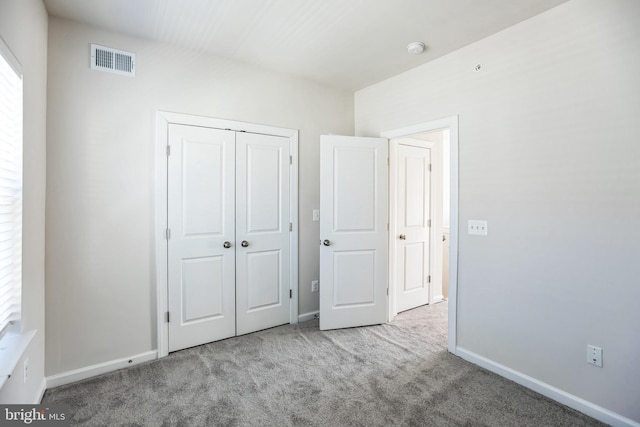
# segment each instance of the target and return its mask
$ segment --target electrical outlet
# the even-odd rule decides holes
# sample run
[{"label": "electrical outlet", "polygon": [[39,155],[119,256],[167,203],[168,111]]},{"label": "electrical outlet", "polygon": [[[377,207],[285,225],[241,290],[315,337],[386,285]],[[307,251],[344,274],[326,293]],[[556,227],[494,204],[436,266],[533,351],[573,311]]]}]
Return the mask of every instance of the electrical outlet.
[{"label": "electrical outlet", "polygon": [[592,345],[587,345],[587,361],[588,363],[598,367],[603,367],[603,360],[602,362],[603,355],[603,349]]},{"label": "electrical outlet", "polygon": [[486,220],[468,220],[468,235],[479,235],[486,236],[488,233],[488,225]]},{"label": "electrical outlet", "polygon": [[319,281],[317,280],[313,280],[311,283],[311,291],[314,292],[318,292],[319,290]]},{"label": "electrical outlet", "polygon": [[26,358],[23,364],[23,380],[25,384],[27,383],[28,373],[28,362],[29,362],[28,358]]}]

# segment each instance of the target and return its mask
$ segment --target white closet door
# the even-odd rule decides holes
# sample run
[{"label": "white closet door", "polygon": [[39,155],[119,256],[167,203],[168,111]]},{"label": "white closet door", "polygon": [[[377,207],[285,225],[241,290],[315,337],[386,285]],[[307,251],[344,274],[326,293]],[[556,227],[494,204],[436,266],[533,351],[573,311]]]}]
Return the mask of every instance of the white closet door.
[{"label": "white closet door", "polygon": [[[235,227],[234,210],[235,178],[234,132],[207,128],[171,124],[169,128],[168,142],[171,152],[168,158],[168,224],[171,234],[168,243],[168,303],[170,315],[169,330],[169,352],[229,337],[235,336],[235,264],[234,237]],[[225,242],[229,242],[231,247],[225,248]]]},{"label": "white closet door", "polygon": [[290,303],[290,240],[289,219],[290,205],[289,182],[290,178],[289,151],[289,139],[284,137],[247,133],[238,133],[236,143],[236,273],[236,287],[237,335],[243,334],[283,324],[289,323]]}]

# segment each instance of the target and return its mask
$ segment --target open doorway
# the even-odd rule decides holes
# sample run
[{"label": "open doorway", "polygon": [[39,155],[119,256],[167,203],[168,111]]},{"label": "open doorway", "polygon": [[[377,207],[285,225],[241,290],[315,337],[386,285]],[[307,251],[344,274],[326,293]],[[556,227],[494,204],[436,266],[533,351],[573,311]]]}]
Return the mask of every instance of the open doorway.
[{"label": "open doorway", "polygon": [[420,133],[390,140],[390,239],[389,244],[390,254],[390,281],[395,292],[390,295],[392,310],[391,315],[428,304],[435,304],[445,300],[448,293],[448,272],[443,271],[446,257],[444,245],[449,234],[449,209],[450,191],[444,177],[447,173],[450,154],[448,128],[435,131]]},{"label": "open doorway", "polygon": [[392,320],[401,311],[425,304],[435,304],[448,300],[448,347],[450,352],[455,353],[456,334],[457,249],[457,174],[458,166],[457,151],[458,145],[457,116],[404,128],[383,132],[381,136],[390,139],[390,212],[389,235],[389,306],[388,321]]}]

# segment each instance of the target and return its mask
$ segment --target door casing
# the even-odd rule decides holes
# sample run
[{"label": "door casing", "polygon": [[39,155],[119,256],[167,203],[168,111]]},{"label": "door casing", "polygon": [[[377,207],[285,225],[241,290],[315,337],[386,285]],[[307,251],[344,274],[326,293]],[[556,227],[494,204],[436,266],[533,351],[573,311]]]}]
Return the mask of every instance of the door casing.
[{"label": "door casing", "polygon": [[[457,331],[457,283],[458,261],[458,237],[459,233],[458,212],[458,115],[445,118],[381,132],[380,136],[389,139],[408,137],[412,135],[449,129],[450,142],[450,234],[449,267],[448,328],[448,351],[456,355]],[[391,264],[391,257],[389,257],[389,285],[393,286],[394,281],[390,274],[395,274]],[[394,305],[390,303],[388,312],[389,322],[393,317]],[[389,288],[389,296],[394,295],[395,289]],[[390,241],[389,248],[393,247]]]},{"label": "door casing", "polygon": [[156,156],[155,221],[154,232],[155,248],[156,314],[158,358],[168,356],[168,343],[169,331],[166,315],[168,308],[167,242],[166,238],[167,222],[167,141],[169,124],[178,124],[248,132],[285,137],[289,139],[291,160],[290,165],[290,209],[289,216],[292,227],[290,235],[290,285],[292,292],[292,297],[290,301],[290,324],[298,323],[298,131],[296,130],[228,120],[172,112],[158,111],[156,115]]}]

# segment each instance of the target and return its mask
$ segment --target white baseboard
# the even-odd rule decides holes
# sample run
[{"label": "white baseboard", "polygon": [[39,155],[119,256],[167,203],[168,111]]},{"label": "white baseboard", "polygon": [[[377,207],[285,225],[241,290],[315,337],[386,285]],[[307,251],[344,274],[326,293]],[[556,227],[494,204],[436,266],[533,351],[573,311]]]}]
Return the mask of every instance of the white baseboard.
[{"label": "white baseboard", "polygon": [[43,378],[41,384],[40,389],[37,396],[36,395],[36,399],[34,402],[35,404],[39,404],[41,403],[45,392],[47,387],[45,386],[47,385],[46,378]]},{"label": "white baseboard", "polygon": [[515,382],[536,392],[612,426],[640,427],[640,423],[630,419],[571,394],[517,371],[495,362],[461,347],[456,347],[456,355],[470,362]]},{"label": "white baseboard", "polygon": [[319,311],[314,311],[312,312],[304,313],[299,315],[298,317],[298,321],[301,322],[302,322],[319,318]]},{"label": "white baseboard", "polygon": [[127,367],[133,366],[138,364],[157,359],[157,351],[150,351],[148,352],[132,356],[126,358],[118,359],[74,370],[46,377],[46,388],[51,388],[72,383],[93,377]]}]

